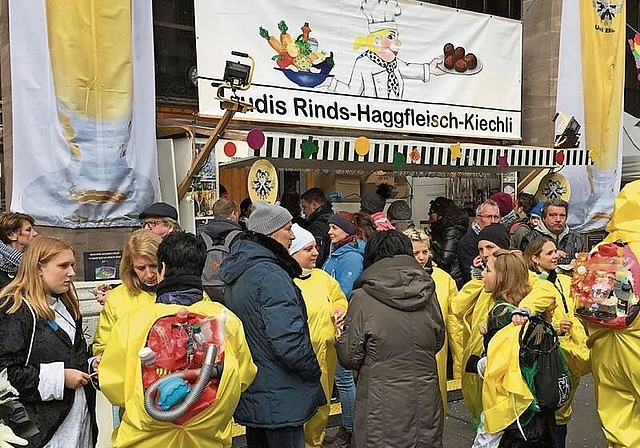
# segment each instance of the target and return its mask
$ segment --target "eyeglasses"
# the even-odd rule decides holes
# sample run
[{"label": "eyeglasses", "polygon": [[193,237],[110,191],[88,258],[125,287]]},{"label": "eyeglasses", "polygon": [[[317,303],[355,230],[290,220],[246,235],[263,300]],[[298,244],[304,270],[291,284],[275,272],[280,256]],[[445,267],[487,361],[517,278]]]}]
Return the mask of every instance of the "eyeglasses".
[{"label": "eyeglasses", "polygon": [[162,221],[156,220],[146,220],[145,222],[144,220],[142,227],[146,229],[152,229],[156,227],[158,225],[163,223]]},{"label": "eyeglasses", "polygon": [[477,216],[480,217],[488,219],[494,221],[498,221],[500,220],[500,216],[498,215],[490,215],[482,214]]}]

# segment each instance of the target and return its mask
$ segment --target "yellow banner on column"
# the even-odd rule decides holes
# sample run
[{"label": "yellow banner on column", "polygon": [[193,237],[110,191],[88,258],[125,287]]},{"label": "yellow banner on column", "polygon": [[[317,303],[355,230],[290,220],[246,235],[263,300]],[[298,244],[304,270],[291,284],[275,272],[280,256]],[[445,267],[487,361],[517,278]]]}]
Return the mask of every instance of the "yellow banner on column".
[{"label": "yellow banner on column", "polygon": [[612,170],[617,167],[618,157],[624,80],[625,54],[625,0],[580,0],[582,61],[585,119],[585,144],[596,167],[600,170]]}]

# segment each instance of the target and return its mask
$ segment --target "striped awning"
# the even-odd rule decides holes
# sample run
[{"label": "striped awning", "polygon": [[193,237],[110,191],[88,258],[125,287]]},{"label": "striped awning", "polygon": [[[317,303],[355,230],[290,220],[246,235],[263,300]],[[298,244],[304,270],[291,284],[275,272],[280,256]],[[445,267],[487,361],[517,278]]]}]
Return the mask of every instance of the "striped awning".
[{"label": "striped awning", "polygon": [[[580,149],[558,149],[546,147],[486,145],[467,143],[461,143],[461,158],[452,159],[451,143],[425,142],[405,140],[370,140],[370,150],[365,156],[359,156],[355,150],[355,139],[351,137],[315,136],[311,137],[318,147],[318,151],[307,158],[303,156],[302,145],[310,136],[298,134],[275,134],[266,134],[265,144],[257,151],[249,150],[253,157],[273,159],[278,162],[273,164],[280,169],[303,169],[316,171],[333,170],[338,162],[343,170],[386,170],[416,172],[426,171],[437,172],[461,172],[470,171],[491,172],[501,168],[509,170],[558,167],[562,165],[587,165],[592,163],[588,156],[588,151]],[[560,152],[565,156],[562,164],[555,163]],[[403,156],[395,156],[405,163],[394,163],[394,156],[399,153]],[[243,165],[242,161],[234,160],[231,165]],[[500,164],[500,158],[507,163]]]}]

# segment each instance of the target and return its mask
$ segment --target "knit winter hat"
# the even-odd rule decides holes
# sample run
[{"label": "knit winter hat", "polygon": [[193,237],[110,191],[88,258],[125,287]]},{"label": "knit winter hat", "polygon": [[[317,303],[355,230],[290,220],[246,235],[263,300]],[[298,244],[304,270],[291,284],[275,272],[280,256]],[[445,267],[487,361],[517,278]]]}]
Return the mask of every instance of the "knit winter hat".
[{"label": "knit winter hat", "polygon": [[262,201],[257,201],[253,203],[253,210],[247,221],[247,226],[248,230],[265,235],[269,235],[283,227],[293,219],[289,211],[280,206],[272,205]]},{"label": "knit winter hat", "polygon": [[288,252],[292,255],[299,251],[311,243],[315,241],[315,237],[308,231],[297,224],[293,224],[292,228],[295,238],[292,242]]},{"label": "knit winter hat", "polygon": [[328,221],[329,224],[333,224],[339,227],[343,230],[350,235],[355,235],[356,231],[355,217],[353,213],[343,211],[339,211],[331,216]]},{"label": "knit winter hat", "polygon": [[503,249],[509,249],[510,244],[510,240],[509,233],[506,227],[499,223],[492,223],[481,230],[478,236],[478,241],[484,240],[489,241],[493,243],[499,247]]},{"label": "knit winter hat", "polygon": [[410,206],[403,200],[398,200],[391,203],[387,211],[387,215],[390,220],[410,220],[412,215],[412,211]]},{"label": "knit winter hat", "polygon": [[545,202],[543,201],[539,201],[533,208],[530,212],[530,216],[534,217],[541,218],[543,208],[545,204]]},{"label": "knit winter hat", "polygon": [[500,212],[501,217],[508,215],[513,209],[513,199],[511,195],[507,193],[503,192],[499,192],[489,197],[491,200],[495,201],[498,205]]},{"label": "knit winter hat", "polygon": [[369,192],[362,196],[360,203],[363,210],[373,213],[380,212],[384,210],[386,204],[386,200],[390,198],[393,194],[393,187],[388,184],[385,183],[378,185],[374,191]]}]

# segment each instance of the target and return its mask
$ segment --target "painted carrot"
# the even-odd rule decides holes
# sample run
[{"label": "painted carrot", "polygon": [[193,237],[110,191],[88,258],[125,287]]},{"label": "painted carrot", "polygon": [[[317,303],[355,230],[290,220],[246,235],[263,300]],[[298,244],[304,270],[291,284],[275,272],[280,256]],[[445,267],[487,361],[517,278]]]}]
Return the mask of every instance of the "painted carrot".
[{"label": "painted carrot", "polygon": [[285,48],[289,44],[293,42],[293,40],[290,34],[288,34],[288,28],[284,20],[283,20],[278,23],[278,27],[281,33],[280,38],[280,42]]},{"label": "painted carrot", "polygon": [[274,36],[270,36],[268,31],[262,27],[260,27],[259,32],[261,36],[262,37],[266,39],[271,47],[279,54],[283,51],[284,51],[285,48]]}]

